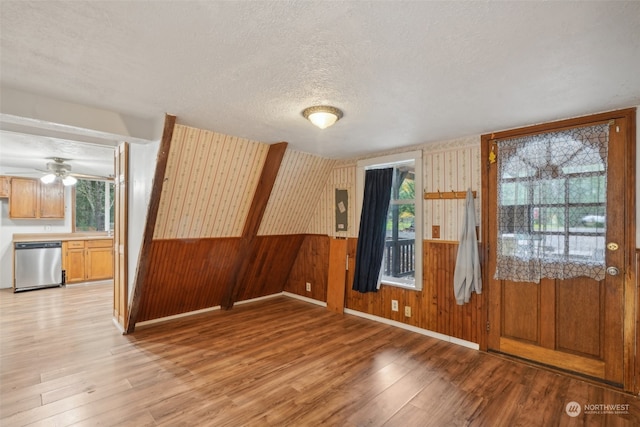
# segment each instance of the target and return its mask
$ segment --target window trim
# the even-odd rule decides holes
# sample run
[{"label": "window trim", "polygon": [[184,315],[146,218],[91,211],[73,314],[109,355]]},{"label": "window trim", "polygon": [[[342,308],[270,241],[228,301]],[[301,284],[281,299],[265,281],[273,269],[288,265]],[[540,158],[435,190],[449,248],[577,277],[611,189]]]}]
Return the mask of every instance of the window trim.
[{"label": "window trim", "polygon": [[365,171],[369,169],[379,169],[388,167],[392,167],[401,163],[407,163],[413,161],[415,165],[415,234],[416,238],[414,255],[415,259],[414,287],[405,284],[382,279],[381,284],[411,290],[421,291],[423,287],[423,218],[423,169],[422,150],[406,152],[381,156],[361,160],[357,162],[356,183],[356,218],[355,229],[359,231],[364,192],[364,187]]},{"label": "window trim", "polygon": [[[89,232],[85,231],[78,231],[76,227],[76,194],[77,196],[76,188],[75,184],[71,189],[71,227],[72,233],[82,233],[84,234],[89,233],[97,235],[110,235],[113,231],[110,227],[112,219],[110,213],[106,208],[106,203],[105,206],[105,226],[106,230],[98,230]],[[79,178],[87,181],[91,181],[104,182],[105,185],[110,184],[115,186],[115,181],[111,180],[95,179],[91,179]],[[115,190],[114,192],[114,200],[115,198]]]}]

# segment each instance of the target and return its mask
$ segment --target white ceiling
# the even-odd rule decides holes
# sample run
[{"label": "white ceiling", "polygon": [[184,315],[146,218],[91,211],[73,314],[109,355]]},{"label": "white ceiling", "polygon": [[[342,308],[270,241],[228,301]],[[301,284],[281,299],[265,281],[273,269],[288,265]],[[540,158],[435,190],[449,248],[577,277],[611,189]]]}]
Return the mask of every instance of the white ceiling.
[{"label": "white ceiling", "polygon": [[[270,143],[286,140],[295,149],[337,159],[409,145],[432,142],[613,109],[640,105],[640,1],[569,2],[295,1],[110,1],[0,1],[1,85],[61,100],[145,118],[161,117],[166,113],[177,115],[180,123]],[[318,104],[330,104],[344,110],[344,118],[331,128],[318,130],[300,116],[303,108]]]}]

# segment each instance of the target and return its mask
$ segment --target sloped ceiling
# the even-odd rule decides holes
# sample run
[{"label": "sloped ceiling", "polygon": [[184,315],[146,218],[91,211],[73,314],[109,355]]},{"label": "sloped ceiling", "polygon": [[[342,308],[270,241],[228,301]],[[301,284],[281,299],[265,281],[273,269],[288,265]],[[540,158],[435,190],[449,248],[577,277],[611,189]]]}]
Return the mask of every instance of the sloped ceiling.
[{"label": "sloped ceiling", "polygon": [[[183,124],[267,143],[287,141],[292,149],[332,158],[346,158],[397,147],[442,140],[640,104],[640,2],[429,2],[169,1],[163,2],[113,1],[1,1],[0,6],[1,50],[0,83],[6,87],[143,118],[158,118],[170,112]],[[344,118],[328,130],[318,131],[300,116],[304,107],[328,103],[344,110]]]}]

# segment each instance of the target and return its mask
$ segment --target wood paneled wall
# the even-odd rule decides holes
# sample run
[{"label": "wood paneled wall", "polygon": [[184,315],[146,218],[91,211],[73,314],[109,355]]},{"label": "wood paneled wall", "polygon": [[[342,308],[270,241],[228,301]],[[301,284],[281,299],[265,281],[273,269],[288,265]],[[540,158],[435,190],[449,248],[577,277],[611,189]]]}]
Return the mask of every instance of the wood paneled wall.
[{"label": "wood paneled wall", "polygon": [[[473,293],[470,302],[462,306],[457,305],[453,293],[453,277],[458,245],[450,242],[423,241],[423,290],[417,291],[383,285],[378,292],[364,294],[351,290],[355,268],[355,258],[357,239],[347,239],[347,249],[349,260],[345,300],[345,307],[350,309],[397,321],[475,343],[480,343],[483,330],[486,326],[482,316],[483,306],[483,296]],[[326,297],[329,243],[329,236],[306,236],[285,287],[286,291],[326,302]],[[324,283],[321,290],[314,284],[311,293],[305,291],[305,284],[308,280],[311,284]],[[391,310],[391,302],[397,299],[401,310],[395,312]],[[404,306],[411,306],[412,316],[408,318],[404,316]]]},{"label": "wood paneled wall", "polygon": [[[475,343],[480,343],[483,325],[482,318],[482,296],[473,293],[469,303],[462,306],[457,305],[453,293],[453,279],[458,245],[454,243],[423,241],[423,289],[419,291],[407,290],[402,288],[383,285],[377,293],[368,293],[364,294],[351,290],[355,260],[356,239],[350,239],[349,244],[350,268],[346,299],[346,307],[355,310],[397,321]],[[391,300],[398,300],[399,311],[395,312],[391,310]],[[411,306],[412,316],[408,318],[404,316],[404,306]]]},{"label": "wood paneled wall", "polygon": [[[344,161],[336,164],[326,184],[306,232],[330,236],[348,237],[349,267],[345,305],[348,308],[401,322],[476,343],[480,343],[486,324],[482,317],[483,297],[473,294],[469,304],[458,306],[453,295],[453,279],[459,236],[463,215],[464,200],[423,201],[425,217],[423,261],[423,291],[406,290],[398,287],[384,286],[377,293],[361,294],[351,290],[355,260],[355,251],[358,231],[355,227],[357,211],[356,200],[356,162]],[[473,137],[409,148],[423,150],[425,191],[438,191],[465,190],[469,187],[478,192],[476,203],[476,220],[480,222],[480,183],[481,179],[480,143],[479,138]],[[328,237],[306,237],[285,290],[326,302],[326,285],[320,292],[312,286],[312,294],[305,291],[304,283],[326,273],[328,261],[319,261],[320,256],[328,258]],[[334,226],[334,196],[336,188],[349,190],[349,227],[346,233],[336,233]],[[438,241],[431,239],[431,225],[440,225],[441,237]],[[391,311],[391,299],[398,300],[401,309],[397,312]],[[412,317],[406,318],[403,313],[405,304],[412,308]],[[316,250],[321,240],[323,249],[321,254]],[[380,155],[398,153],[407,149],[378,154]]]},{"label": "wood paneled wall", "polygon": [[216,306],[220,304],[226,285],[229,281],[233,265],[238,254],[240,238],[217,238],[219,239],[153,240],[150,259],[148,283],[141,297],[137,321],[143,321]]},{"label": "wood paneled wall", "polygon": [[[270,145],[176,124],[173,131],[154,235],[148,260],[150,266],[144,294],[140,296],[138,322],[221,305],[226,284],[234,280],[234,265],[244,257],[249,260],[240,292],[234,300],[240,301],[280,292],[284,290],[326,302],[330,236],[347,237],[351,263],[347,280],[346,307],[471,341],[478,342],[479,316],[482,300],[474,295],[470,304],[460,307],[455,304],[451,287],[457,244],[429,241],[424,243],[424,289],[419,292],[384,286],[378,293],[363,295],[350,290],[355,257],[356,228],[356,167],[353,161],[337,161],[290,150],[285,151],[255,242],[242,252],[240,238]],[[426,174],[432,173],[430,185],[450,184],[461,185],[474,185],[477,149],[467,139],[436,146],[424,146]],[[335,189],[346,189],[349,193],[349,227],[346,232],[336,232],[334,227]],[[412,317],[404,318],[404,309],[391,313],[391,299],[397,299],[401,307],[412,306]],[[443,215],[452,215],[451,224],[443,226],[441,231],[446,237],[448,228],[457,230],[457,217],[462,214],[447,212]],[[437,179],[433,178],[433,170],[441,154],[449,166],[439,171]],[[306,282],[311,283],[311,292],[305,291]],[[428,215],[433,210],[433,206],[425,206]]]},{"label": "wood paneled wall", "polygon": [[269,145],[245,139],[176,124],[173,134],[160,201],[157,221],[154,233],[154,239],[181,239],[240,236],[248,210],[260,176]]},{"label": "wood paneled wall", "polygon": [[[288,150],[284,151],[273,171],[273,190],[267,194],[263,204],[264,214],[259,216],[251,236],[242,235],[248,218],[254,218],[249,211],[254,197],[265,185],[261,176],[272,146],[253,141],[175,124],[172,128],[164,178],[162,185],[157,218],[149,252],[144,261],[149,265],[143,293],[136,298],[138,322],[216,306],[231,307],[234,302],[282,292],[304,239],[304,234],[336,160]],[[325,281],[316,286],[316,292],[327,286]],[[232,299],[229,303],[230,284],[234,285]],[[238,273],[239,260],[242,260],[242,273]],[[243,243],[243,238],[251,238],[251,244]]]},{"label": "wood paneled wall", "polygon": [[143,321],[188,312],[220,305],[228,282],[232,279],[233,268],[237,257],[247,256],[254,260],[246,277],[250,285],[245,287],[238,299],[244,300],[282,292],[288,276],[304,238],[301,234],[291,236],[269,236],[257,237],[256,246],[252,254],[239,254],[240,238],[232,238],[175,240],[154,240],[152,244],[149,284],[140,302],[140,310],[137,321]]},{"label": "wood paneled wall", "polygon": [[304,235],[283,235],[279,236],[256,236],[256,245],[252,254],[240,254],[240,256],[250,256],[253,261],[250,266],[246,276],[246,285],[243,292],[238,295],[238,300],[241,301],[272,294],[282,292],[295,260],[300,250],[301,245],[304,239]]},{"label": "wood paneled wall", "polygon": [[[283,290],[293,293],[321,301],[326,301],[327,295],[327,285],[329,254],[329,237],[321,235],[305,235],[301,246],[288,279]],[[305,286],[308,281],[311,285],[311,292],[307,292]]]}]

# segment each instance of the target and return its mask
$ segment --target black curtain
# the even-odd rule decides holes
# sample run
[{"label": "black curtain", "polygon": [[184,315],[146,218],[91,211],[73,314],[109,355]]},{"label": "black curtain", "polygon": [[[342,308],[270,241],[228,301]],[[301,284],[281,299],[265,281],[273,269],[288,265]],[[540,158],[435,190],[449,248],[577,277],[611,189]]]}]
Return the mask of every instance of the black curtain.
[{"label": "black curtain", "polygon": [[379,169],[367,170],[365,174],[365,185],[356,256],[356,265],[352,289],[364,293],[377,291],[377,285],[383,258],[385,244],[387,216],[389,207],[393,177],[393,168]]}]

